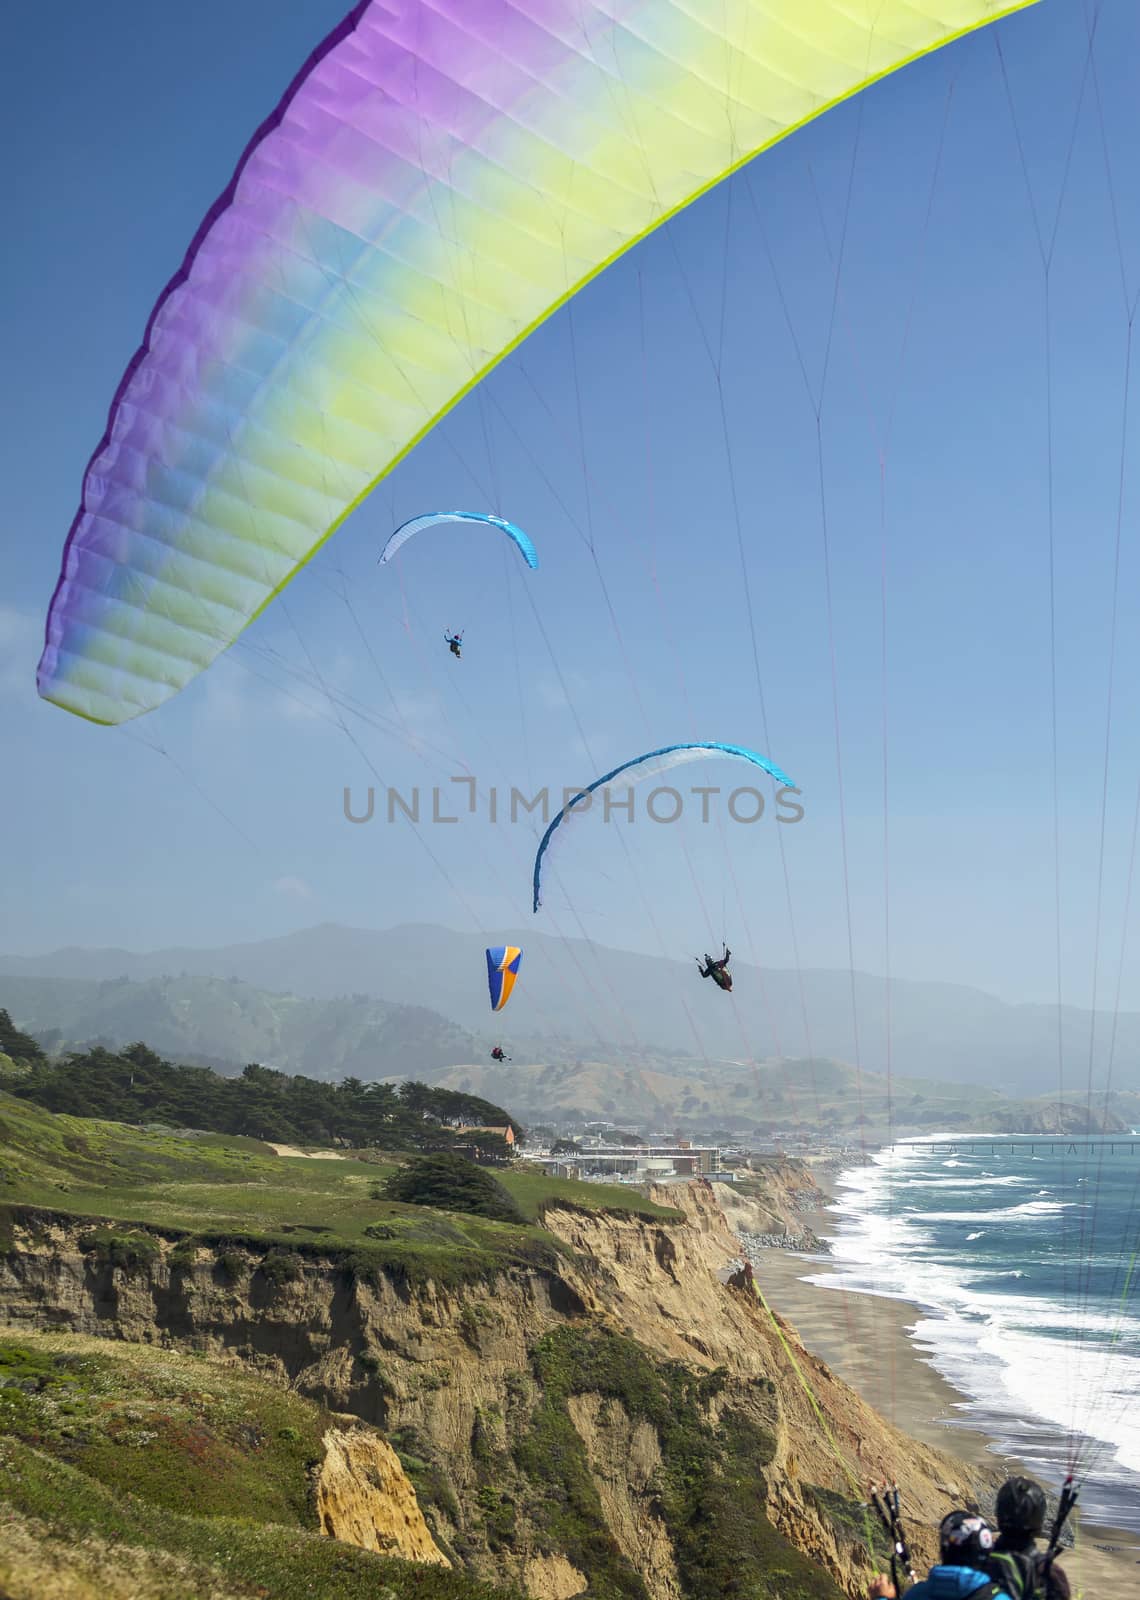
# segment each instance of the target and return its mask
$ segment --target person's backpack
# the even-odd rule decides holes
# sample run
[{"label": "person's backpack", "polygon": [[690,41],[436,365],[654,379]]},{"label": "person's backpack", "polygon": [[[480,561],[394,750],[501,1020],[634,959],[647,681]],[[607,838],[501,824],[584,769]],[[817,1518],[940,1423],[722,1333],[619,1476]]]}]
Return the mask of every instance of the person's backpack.
[{"label": "person's backpack", "polygon": [[[1042,1556],[1032,1553],[1009,1551],[991,1551],[984,1562],[986,1575],[1013,1600],[1046,1600],[1047,1582]],[[978,1600],[985,1600],[979,1591]]]}]

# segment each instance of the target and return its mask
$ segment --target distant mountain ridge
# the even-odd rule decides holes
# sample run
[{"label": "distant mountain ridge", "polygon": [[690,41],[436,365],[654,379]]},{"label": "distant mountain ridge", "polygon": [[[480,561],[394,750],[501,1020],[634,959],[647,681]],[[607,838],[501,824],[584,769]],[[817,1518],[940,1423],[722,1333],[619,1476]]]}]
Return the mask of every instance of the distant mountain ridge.
[{"label": "distant mountain ridge", "polygon": [[53,1045],[104,1042],[115,1049],[140,1040],[169,1059],[234,1072],[251,1060],[290,1073],[322,1079],[420,1077],[448,1069],[456,1060],[476,1060],[486,1054],[485,1047],[465,1030],[427,1008],[389,1003],[363,996],[318,1000],[257,990],[238,979],[199,977],[124,979],[0,978],[0,1004],[25,1028]]},{"label": "distant mountain ridge", "polygon": [[[697,1057],[670,1050],[636,1057],[557,1039],[512,1045],[513,1058],[499,1065],[490,1060],[491,1035],[480,1038],[427,1008],[393,1004],[360,994],[322,999],[267,993],[236,979],[197,976],[91,979],[0,976],[0,1006],[55,1054],[99,1043],[115,1051],[140,1041],[169,1060],[236,1074],[250,1061],[290,1074],[326,1082],[415,1079],[503,1104],[529,1122],[610,1120],[618,1125],[677,1129],[701,1136],[767,1135],[775,1128],[881,1141],[891,1136],[982,1127],[995,1131],[1086,1130],[1088,1099],[1078,1090],[1059,1113],[1055,1096],[1020,1100],[983,1085],[879,1073],[832,1059],[783,1058],[760,1062]],[[1095,1114],[1109,1132],[1136,1125],[1140,1094],[1096,1097]]]},{"label": "distant mountain ridge", "polygon": [[[734,955],[736,983],[731,1003],[698,978],[691,963],[608,949],[583,940],[562,940],[532,929],[496,931],[495,941],[519,943],[524,949],[523,971],[509,1009],[497,1017],[489,1013],[481,938],[422,923],[372,931],[325,924],[277,938],[216,949],[174,948],[151,953],[73,948],[35,957],[0,956],[0,975],[97,981],[188,975],[240,980],[263,991],[315,1000],[352,996],[430,1011],[473,1039],[467,1059],[484,1059],[481,1041],[493,1030],[506,1046],[547,1041],[550,1055],[626,1062],[667,1057],[741,1061],[803,1056],[855,1061],[850,975],[847,971],[758,969]],[[1057,1011],[1050,1005],[1011,1005],[981,991],[950,984],[894,979],[890,992],[892,1069],[902,1076],[992,1086],[1019,1097],[1047,1094],[1057,1089]],[[1095,1029],[1094,1087],[1103,1083],[1114,1032],[1113,1086],[1140,1090],[1140,1013],[1101,1014]],[[872,1072],[886,1067],[886,986],[880,977],[855,973],[861,1065]],[[1087,1084],[1091,1012],[1068,1006],[1061,1013],[1066,1089]]]}]

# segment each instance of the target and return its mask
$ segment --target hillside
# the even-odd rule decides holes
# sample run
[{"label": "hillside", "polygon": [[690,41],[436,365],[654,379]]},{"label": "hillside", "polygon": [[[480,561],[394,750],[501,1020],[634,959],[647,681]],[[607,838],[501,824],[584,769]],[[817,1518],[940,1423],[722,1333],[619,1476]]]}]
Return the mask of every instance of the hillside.
[{"label": "hillside", "polygon": [[69,1334],[41,1334],[22,1328],[16,1338],[0,1333],[0,1501],[4,1519],[0,1547],[0,1595],[22,1600],[228,1600],[272,1594],[278,1600],[318,1595],[334,1600],[378,1592],[400,1600],[508,1600],[501,1592],[456,1571],[435,1545],[395,1452],[377,1432],[220,1360]]},{"label": "hillside", "polygon": [[[534,1059],[665,1060],[669,1057],[741,1060],[808,1054],[850,1062],[855,1059],[850,977],[846,972],[753,967],[740,947],[735,954],[736,985],[731,1003],[697,980],[688,954],[674,962],[544,934],[535,926],[494,932],[494,940],[518,942],[525,950],[521,982],[509,1009],[493,1022],[512,1055]],[[489,1025],[481,939],[418,923],[385,930],[358,930],[327,924],[275,939],[211,950],[178,948],[144,954],[115,950],[69,949],[38,957],[0,956],[0,971],[10,978],[143,979],[181,974],[240,979],[261,990],[323,1000],[350,995],[427,1008],[462,1030],[485,1037]],[[890,988],[892,1069],[901,1076],[980,1085],[999,1083],[1010,1095],[1033,1096],[1049,1091],[1056,1082],[1057,1016],[1054,1006],[1013,1004],[963,986],[895,980]],[[1114,1036],[1113,1085],[1140,1091],[1140,1014],[1127,1012],[1115,1019],[1098,1012],[1094,1041],[1095,1077],[1100,1082]],[[885,1070],[886,987],[879,976],[855,974],[861,1062],[868,1070]],[[1074,1084],[1087,1080],[1092,1017],[1087,1011],[1068,1006],[1062,1011],[1063,1051]],[[805,1010],[811,1030],[810,1053],[804,1027]],[[143,1034],[160,1047],[154,1030]]]},{"label": "hillside", "polygon": [[[0,1160],[9,1201],[0,1209],[0,1307],[21,1333],[0,1338],[0,1357],[19,1373],[16,1403],[0,1409],[0,1497],[25,1567],[18,1600],[45,1593],[46,1560],[86,1538],[113,1558],[98,1594],[108,1597],[180,1593],[161,1562],[208,1565],[211,1587],[182,1574],[183,1594],[342,1594],[354,1545],[388,1529],[387,1551],[413,1562],[406,1578],[376,1574],[394,1596],[463,1596],[462,1580],[519,1589],[534,1600],[716,1600],[729,1590],[749,1600],[855,1600],[882,1554],[881,1537],[858,1500],[863,1457],[888,1460],[905,1479],[916,1553],[928,1557],[938,1516],[965,1496],[990,1496],[998,1476],[906,1439],[837,1380],[747,1291],[724,1283],[739,1250],[706,1184],[683,1185],[651,1198],[513,1172],[503,1179],[531,1223],[507,1224],[374,1198],[376,1165],[274,1158],[245,1142],[183,1140],[49,1114],[0,1095]],[[330,1574],[298,1536],[320,1527],[346,1544],[325,1547],[343,1566]],[[252,1498],[239,1485],[254,1456],[264,1471]],[[304,1588],[275,1579],[303,1557]],[[236,1497],[244,1508],[240,1527],[227,1517]]]},{"label": "hillside", "polygon": [[621,1067],[589,1059],[569,1065],[481,1064],[454,1067],[426,1076],[434,1085],[513,1105],[525,1122],[607,1119],[621,1126],[658,1127],[727,1134],[791,1129],[878,1141],[924,1133],[981,1130],[1004,1132],[1123,1132],[1139,1124],[1140,1096],[1121,1092],[1088,1100],[1086,1092],[1073,1091],[1059,1104],[1056,1094],[1031,1100],[1011,1099],[993,1088],[912,1078],[862,1071],[833,1059],[762,1062],[754,1066],[736,1062],[687,1062],[684,1071]]},{"label": "hillside", "polygon": [[[883,1074],[859,1073],[843,1062],[825,1060],[793,1060],[746,1065],[738,1062],[676,1063],[669,1069],[626,1068],[592,1060],[565,1066],[484,1063],[450,1068],[428,1076],[433,1085],[510,1103],[524,1120],[539,1121],[557,1116],[587,1120],[603,1118],[625,1125],[741,1130],[765,1127],[856,1130],[861,1125],[867,1137],[885,1136],[889,1124],[887,1082]],[[891,1085],[895,1132],[986,1126],[997,1113],[1016,1117],[1021,1106],[992,1090],[895,1077]]]}]

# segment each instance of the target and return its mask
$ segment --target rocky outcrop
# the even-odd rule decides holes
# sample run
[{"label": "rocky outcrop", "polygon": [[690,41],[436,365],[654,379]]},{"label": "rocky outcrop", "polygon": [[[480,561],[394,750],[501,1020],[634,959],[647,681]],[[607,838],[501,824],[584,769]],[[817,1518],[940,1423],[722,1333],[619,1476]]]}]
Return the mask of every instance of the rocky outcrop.
[{"label": "rocky outcrop", "polygon": [[383,1555],[450,1567],[451,1563],[434,1543],[413,1490],[391,1445],[372,1431],[331,1428],[323,1438],[325,1454],[316,1483],[317,1508],[322,1529],[327,1535]]},{"label": "rocky outcrop", "polygon": [[523,1577],[525,1592],[536,1600],[571,1600],[586,1590],[588,1582],[584,1574],[575,1569],[565,1557],[557,1555],[537,1555],[524,1562]]}]

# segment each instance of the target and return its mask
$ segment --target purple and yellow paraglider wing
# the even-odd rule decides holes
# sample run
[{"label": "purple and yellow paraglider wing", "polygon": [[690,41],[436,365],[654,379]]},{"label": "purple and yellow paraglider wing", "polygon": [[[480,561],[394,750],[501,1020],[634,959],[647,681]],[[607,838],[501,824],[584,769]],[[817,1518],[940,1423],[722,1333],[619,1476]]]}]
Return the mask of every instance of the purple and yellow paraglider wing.
[{"label": "purple and yellow paraglider wing", "polygon": [[519,946],[488,947],[486,953],[489,991],[492,1011],[499,1011],[504,1008],[513,991],[521,963],[522,951]]},{"label": "purple and yellow paraglider wing", "polygon": [[43,698],[97,723],[118,724],[158,707],[203,671],[262,612],[369,492],[487,372],[606,266],[732,171],[828,108],[919,56],[1032,0],[735,0],[415,0],[361,0],[309,58],[252,140],[155,307],[113,399],[106,429],[87,468],[49,613],[37,684]]}]

